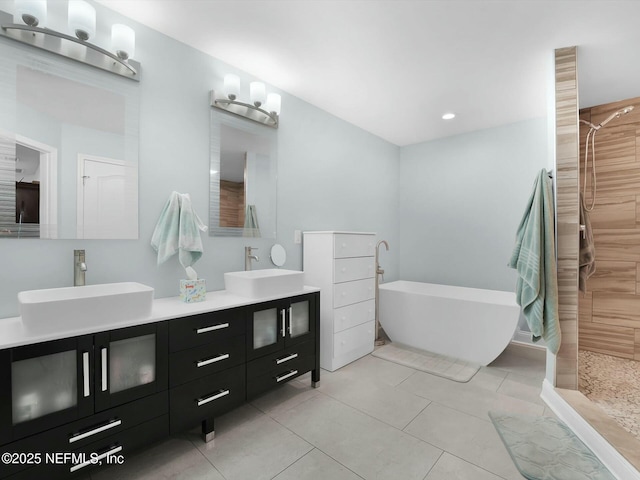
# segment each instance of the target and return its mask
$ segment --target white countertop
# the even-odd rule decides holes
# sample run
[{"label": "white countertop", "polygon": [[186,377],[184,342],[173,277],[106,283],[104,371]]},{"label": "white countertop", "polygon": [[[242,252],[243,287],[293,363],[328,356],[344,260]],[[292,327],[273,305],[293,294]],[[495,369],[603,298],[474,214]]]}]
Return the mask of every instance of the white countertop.
[{"label": "white countertop", "polygon": [[148,318],[125,321],[116,321],[99,325],[92,325],[85,328],[69,328],[64,325],[64,321],[60,320],[60,329],[55,332],[49,332],[43,333],[26,329],[23,324],[21,317],[13,317],[0,319],[0,349],[4,349],[24,345],[94,333],[155,322],[244,306],[321,291],[317,288],[305,286],[304,290],[284,295],[254,299],[231,294],[224,290],[208,292],[205,301],[194,303],[184,303],[178,296],[157,299],[153,300],[152,313]]}]

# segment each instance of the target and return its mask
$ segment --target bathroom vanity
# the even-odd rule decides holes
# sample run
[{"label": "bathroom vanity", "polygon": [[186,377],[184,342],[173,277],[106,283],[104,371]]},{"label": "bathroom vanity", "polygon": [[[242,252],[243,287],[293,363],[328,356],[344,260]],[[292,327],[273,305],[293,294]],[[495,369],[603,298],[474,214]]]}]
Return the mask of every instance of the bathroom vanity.
[{"label": "bathroom vanity", "polygon": [[208,293],[206,301],[187,305],[174,298],[154,300],[151,317],[95,331],[76,328],[57,333],[35,334],[24,329],[20,317],[0,320],[0,438],[0,478],[20,479],[45,478],[70,478],[106,464],[126,459],[129,452],[174,433],[200,426],[206,441],[213,438],[215,417],[264,392],[310,371],[313,385],[319,381],[319,290],[307,287],[295,295],[252,300],[222,291]]}]

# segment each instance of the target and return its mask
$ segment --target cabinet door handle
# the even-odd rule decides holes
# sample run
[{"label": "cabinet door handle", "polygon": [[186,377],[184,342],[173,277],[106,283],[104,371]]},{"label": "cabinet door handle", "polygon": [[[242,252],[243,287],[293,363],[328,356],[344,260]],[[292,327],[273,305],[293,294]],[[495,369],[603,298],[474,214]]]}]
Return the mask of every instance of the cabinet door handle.
[{"label": "cabinet door handle", "polygon": [[292,354],[282,358],[276,359],[276,364],[278,364],[278,365],[288,361],[294,359],[298,357],[298,353],[294,353]]},{"label": "cabinet door handle", "polygon": [[289,308],[289,321],[288,332],[291,337],[292,335],[292,327],[293,309],[291,305]]},{"label": "cabinet door handle", "polygon": [[99,433],[121,425],[122,421],[119,419],[118,420],[114,420],[107,423],[101,426],[86,432],[79,434],[77,434],[68,439],[70,444],[75,442],[94,435]]},{"label": "cabinet door handle", "polygon": [[293,370],[289,372],[288,373],[281,376],[276,376],[276,382],[280,382],[289,378],[297,374],[298,372],[297,370]]},{"label": "cabinet door handle", "polygon": [[103,392],[107,390],[108,385],[107,374],[107,348],[102,348],[101,351],[101,389]]},{"label": "cabinet door handle", "polygon": [[196,399],[197,405],[198,407],[220,398],[230,394],[230,390],[222,390],[218,392],[218,393],[206,398],[204,398]]},{"label": "cabinet door handle", "polygon": [[90,380],[89,357],[89,352],[83,352],[83,393],[84,397],[90,396]]},{"label": "cabinet door handle", "polygon": [[226,359],[230,357],[230,355],[228,354],[221,354],[219,356],[199,361],[196,363],[197,367],[198,368],[217,362]]},{"label": "cabinet door handle", "polygon": [[281,333],[282,337],[285,337],[286,333],[286,314],[285,309],[282,309],[281,312],[281,318],[282,322]]},{"label": "cabinet door handle", "polygon": [[196,333],[199,334],[207,333],[208,332],[217,330],[227,328],[229,327],[229,323],[222,323],[224,324],[220,324],[207,327],[200,328],[196,330]]},{"label": "cabinet door handle", "polygon": [[111,455],[118,453],[123,450],[123,446],[117,446],[110,450],[94,457],[94,454],[90,454],[90,459],[82,463],[75,465],[70,468],[70,474],[85,467],[89,465],[92,465],[97,463],[101,460]]}]

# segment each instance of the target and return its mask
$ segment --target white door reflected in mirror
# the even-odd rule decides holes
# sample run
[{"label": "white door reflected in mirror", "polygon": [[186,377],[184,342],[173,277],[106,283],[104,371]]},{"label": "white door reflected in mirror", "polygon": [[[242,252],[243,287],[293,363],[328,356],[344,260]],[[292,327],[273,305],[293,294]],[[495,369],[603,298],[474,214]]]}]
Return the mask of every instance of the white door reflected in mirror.
[{"label": "white door reflected in mirror", "polygon": [[278,267],[282,267],[286,261],[286,252],[283,246],[279,244],[274,244],[271,249],[270,253],[270,257],[273,264]]}]

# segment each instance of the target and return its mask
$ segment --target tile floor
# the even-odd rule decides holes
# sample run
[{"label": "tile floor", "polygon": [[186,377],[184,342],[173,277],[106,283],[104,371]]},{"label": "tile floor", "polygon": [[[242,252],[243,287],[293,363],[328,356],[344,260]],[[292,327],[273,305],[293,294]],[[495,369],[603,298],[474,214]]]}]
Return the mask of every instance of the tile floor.
[{"label": "tile floor", "polygon": [[539,398],[544,372],[544,364],[521,356],[508,349],[491,366],[482,368],[469,383],[458,383],[370,356],[365,357],[335,372],[322,371],[319,388],[311,388],[308,374],[285,385],[219,418],[216,424],[216,439],[210,444],[203,444],[196,430],[173,437],[127,457],[124,465],[91,473],[91,479],[124,479],[299,480],[306,479],[355,480],[359,479],[428,480],[518,480],[523,478],[515,468],[487,415],[488,410],[515,412],[537,415],[552,414]]}]

